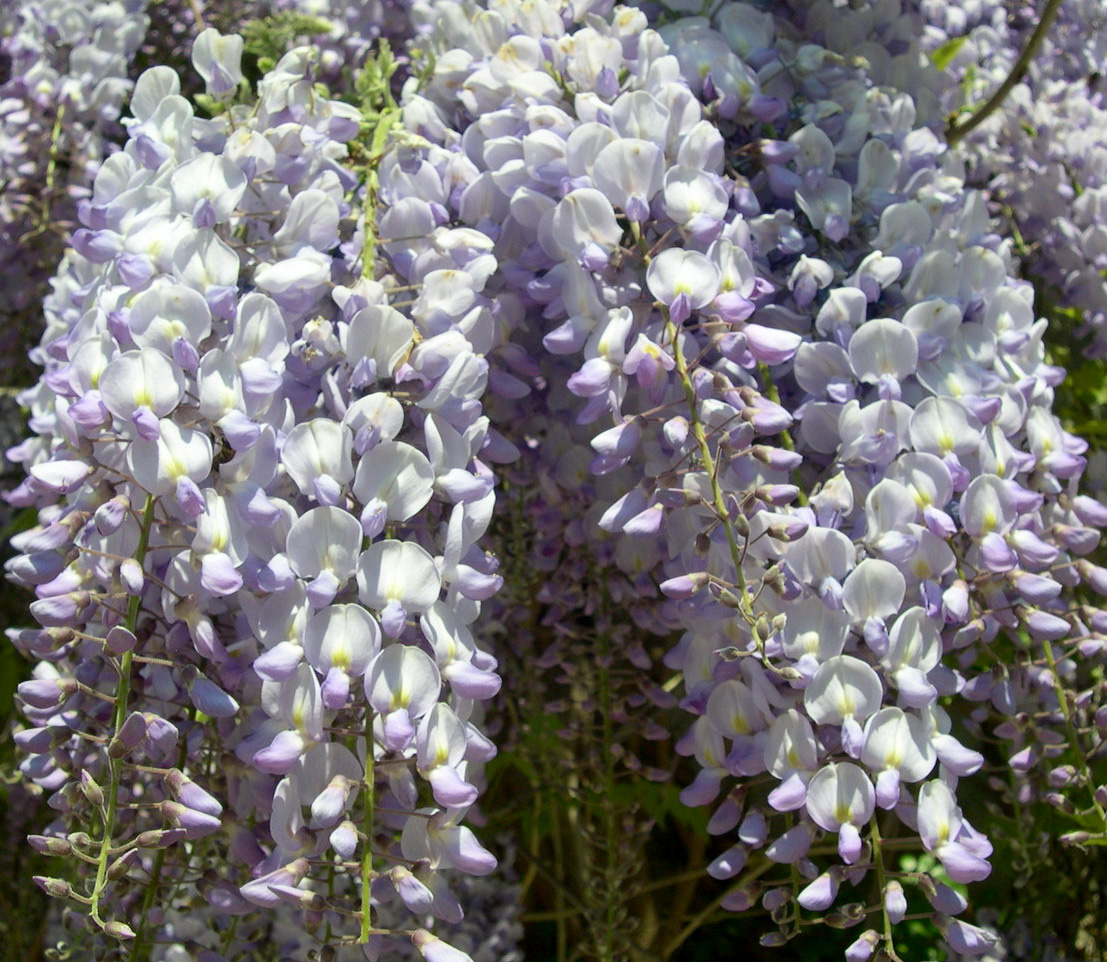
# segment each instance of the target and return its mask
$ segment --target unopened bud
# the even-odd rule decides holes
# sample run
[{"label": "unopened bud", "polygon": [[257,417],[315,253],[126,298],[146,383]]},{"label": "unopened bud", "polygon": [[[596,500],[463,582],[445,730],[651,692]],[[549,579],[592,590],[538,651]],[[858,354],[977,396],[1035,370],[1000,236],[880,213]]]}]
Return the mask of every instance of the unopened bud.
[{"label": "unopened bud", "polygon": [[1064,845],[1081,845],[1089,841],[1092,836],[1088,831],[1074,831],[1073,832],[1065,833],[1059,836],[1060,842]]},{"label": "unopened bud", "polygon": [[91,804],[98,807],[103,805],[105,798],[103,790],[87,770],[81,771],[80,782],[81,791]]},{"label": "unopened bud", "polygon": [[1061,788],[1073,782],[1077,775],[1075,768],[1070,765],[1063,765],[1051,770],[1048,775],[1051,786]]},{"label": "unopened bud", "polygon": [[105,641],[105,646],[112,654],[121,655],[134,649],[137,642],[136,636],[132,632],[121,625],[117,625],[108,631]]},{"label": "unopened bud", "polygon": [[125,519],[128,506],[127,499],[116,496],[98,507],[94,515],[94,523],[99,533],[106,537],[117,531]]},{"label": "unopened bud", "polygon": [[131,927],[125,923],[113,920],[106,923],[103,927],[104,933],[110,937],[121,940],[127,940],[135,938],[135,933]]},{"label": "unopened bud", "polygon": [[1093,717],[1093,720],[1098,733],[1103,736],[1107,736],[1107,705],[1102,705],[1096,711]]},{"label": "unopened bud", "polygon": [[1075,814],[1075,807],[1070,799],[1058,792],[1050,792],[1045,795],[1045,800],[1051,805],[1065,814],[1070,815]]},{"label": "unopened bud", "polygon": [[159,848],[168,846],[186,837],[187,833],[182,829],[173,829],[149,830],[139,834],[135,839],[136,847],[141,848]]},{"label": "unopened bud", "polygon": [[51,836],[32,835],[27,837],[29,844],[39,853],[49,856],[69,856],[73,850],[72,844],[65,839]]},{"label": "unopened bud", "polygon": [[63,898],[68,898],[72,891],[70,883],[63,879],[40,876],[34,876],[32,880],[37,884],[48,894],[54,897]]},{"label": "unopened bud", "polygon": [[45,633],[50,640],[51,647],[56,650],[74,641],[77,636],[73,629],[68,627],[53,627],[46,629]]},{"label": "unopened bud", "polygon": [[717,589],[713,586],[713,594],[718,602],[729,608],[742,609],[744,602],[743,598],[728,589],[719,586]]},{"label": "unopened bud", "polygon": [[792,897],[792,891],[785,887],[778,887],[767,890],[762,898],[762,905],[766,910],[771,912],[780,907],[790,902]]},{"label": "unopened bud", "polygon": [[118,880],[126,876],[139,855],[138,848],[129,850],[109,865],[106,873],[109,880]]},{"label": "unopened bud", "polygon": [[146,736],[146,722],[144,716],[137,712],[132,712],[124,722],[119,731],[110,741],[108,747],[108,753],[110,758],[121,758],[127,754],[143,742]]},{"label": "unopened bud", "polygon": [[767,933],[761,936],[759,940],[759,944],[764,947],[779,947],[785,945],[788,940],[788,936],[782,932],[777,931]]},{"label": "unopened bud", "polygon": [[659,587],[662,593],[671,598],[682,600],[692,596],[707,584],[710,576],[705,572],[697,572],[669,579],[661,583]]},{"label": "unopened bud", "polygon": [[121,563],[119,568],[120,580],[130,595],[140,595],[145,584],[145,575],[141,565],[134,559],[127,558]]},{"label": "unopened bud", "polygon": [[902,884],[897,880],[893,879],[886,884],[884,892],[884,906],[889,919],[893,924],[897,924],[904,918],[907,908],[907,903]]}]

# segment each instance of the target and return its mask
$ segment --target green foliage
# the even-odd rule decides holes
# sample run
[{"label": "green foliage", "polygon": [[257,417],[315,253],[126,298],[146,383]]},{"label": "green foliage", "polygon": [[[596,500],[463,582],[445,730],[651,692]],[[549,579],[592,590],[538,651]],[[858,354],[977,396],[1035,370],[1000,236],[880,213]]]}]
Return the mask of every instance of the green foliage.
[{"label": "green foliage", "polygon": [[391,81],[399,66],[387,40],[381,39],[374,54],[368,58],[363,66],[354,76],[355,101],[362,111],[364,123],[368,126],[375,127],[385,112],[394,109],[396,105],[391,92]]},{"label": "green foliage", "polygon": [[291,11],[283,11],[267,17],[248,21],[243,24],[240,31],[245,41],[244,54],[256,61],[257,71],[262,74],[270,70],[283,55],[304,40],[329,33],[334,26],[325,19]]},{"label": "green foliage", "polygon": [[950,65],[968,39],[968,35],[964,35],[949,40],[938,47],[930,55],[930,60],[937,70],[943,70]]}]

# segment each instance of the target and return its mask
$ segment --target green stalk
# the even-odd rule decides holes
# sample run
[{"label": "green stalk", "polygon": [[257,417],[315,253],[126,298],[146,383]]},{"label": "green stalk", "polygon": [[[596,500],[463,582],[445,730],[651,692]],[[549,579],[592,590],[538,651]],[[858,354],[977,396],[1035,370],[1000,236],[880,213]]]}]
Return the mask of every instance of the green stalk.
[{"label": "green stalk", "polygon": [[365,835],[365,845],[361,861],[361,911],[359,944],[367,944],[371,933],[371,882],[373,875],[373,858],[372,849],[373,827],[375,815],[375,761],[373,749],[372,724],[372,713],[368,711],[366,719],[366,772],[363,787],[363,831]]},{"label": "green stalk", "polygon": [[1073,760],[1092,796],[1092,804],[1103,828],[1107,829],[1107,813],[1095,797],[1095,780],[1087,762],[1087,758],[1081,750],[1077,731],[1073,722],[1067,695],[1059,675],[1051,642],[1047,639],[1042,641],[1044,650],[1068,736],[1068,747]]},{"label": "green stalk", "polygon": [[890,959],[898,961],[894,948],[891,920],[887,912],[885,896],[886,880],[886,875],[882,851],[882,841],[875,812],[870,821],[871,832],[872,856],[877,875],[878,895],[880,902],[883,921],[883,935],[886,945],[886,951]]},{"label": "green stalk", "polygon": [[667,310],[663,309],[666,331],[672,343],[676,371],[683,387],[690,414],[690,423],[699,448],[705,471],[710,479],[715,512],[723,526],[744,605],[741,611],[746,620],[752,624],[754,619],[750,606],[742,563],[742,553],[727,509],[725,497],[718,479],[718,472],[703,423],[698,414],[698,402],[687,364],[680,347],[677,327],[670,318]]},{"label": "green stalk", "polygon": [[1039,22],[1029,40],[1006,78],[985,104],[977,109],[968,120],[960,124],[951,124],[947,127],[946,136],[947,142],[952,148],[991,115],[1023,77],[1060,10],[1062,0],[1048,0]]},{"label": "green stalk", "polygon": [[[97,873],[92,894],[90,911],[93,919],[102,928],[105,924],[100,915],[100,905],[107,882],[107,873],[114,832],[123,764],[123,758],[109,759],[110,776],[101,845],[97,861]],[[114,722],[114,732],[117,736],[127,716],[127,707],[131,684],[131,670],[134,653],[132,649],[123,654],[119,668],[119,677],[115,697]],[[144,566],[154,515],[155,499],[153,495],[147,495],[138,544],[134,559],[140,567]],[[125,623],[126,629],[134,634],[141,605],[141,597],[135,594],[129,600]]]}]

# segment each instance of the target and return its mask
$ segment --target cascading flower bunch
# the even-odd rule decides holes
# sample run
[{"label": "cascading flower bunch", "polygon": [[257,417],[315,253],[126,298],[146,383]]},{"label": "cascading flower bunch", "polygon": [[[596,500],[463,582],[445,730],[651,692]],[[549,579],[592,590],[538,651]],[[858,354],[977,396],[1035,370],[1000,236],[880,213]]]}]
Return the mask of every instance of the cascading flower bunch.
[{"label": "cascading flower bunch", "polygon": [[[1059,372],[1045,364],[1028,286],[1011,279],[1009,257],[937,136],[914,124],[910,98],[873,87],[861,69],[820,48],[778,39],[772,18],[736,3],[721,12],[717,32],[701,19],[672,25],[673,59],[639,13],[628,10],[574,31],[558,18],[528,20],[529,12],[440,6],[434,70],[408,103],[411,128],[457,145],[478,171],[457,201],[461,220],[496,237],[505,287],[527,310],[513,342],[524,346],[552,379],[583,400],[577,423],[594,423],[592,470],[630,488],[604,513],[600,527],[661,542],[658,569],[686,635],[670,661],[685,672],[686,706],[700,717],[684,744],[704,768],[685,800],[710,803],[725,779],[769,772],[782,784],[742,818],[738,845],[712,872],[727,879],[768,842],[767,856],[808,876],[799,906],[825,912],[846,875],[855,883],[873,867],[889,895],[882,932],[868,931],[849,951],[859,959],[874,951],[903,912],[900,882],[886,882],[875,813],[893,809],[957,882],[986,877],[989,845],[961,816],[953,791],[984,759],[953,736],[939,695],[995,700],[1026,683],[1053,693],[1052,675],[1033,662],[997,677],[976,668],[1001,629],[1095,650],[1087,614],[1058,599],[1080,574],[1067,559],[1094,546],[1098,505],[1072,500],[1085,446],[1064,433],[1049,407]],[[965,906],[925,876],[919,878],[954,949],[985,951],[986,935],[954,918]],[[821,832],[836,833],[843,868],[821,873],[805,855]],[[765,898],[789,935],[804,921],[780,888]],[[713,827],[728,832],[742,816],[730,793]],[[584,362],[566,378],[561,360],[583,350]],[[708,102],[716,124],[705,123],[692,91]],[[729,904],[748,905],[751,890],[737,885]],[[798,508],[796,480],[815,494]],[[810,107],[789,113],[787,103],[799,94]],[[864,916],[851,906],[840,919],[854,925]]]},{"label": "cascading flower bunch", "polygon": [[[14,452],[29,474],[9,500],[39,509],[40,524],[18,538],[9,575],[36,590],[32,612],[43,628],[15,633],[14,641],[41,662],[21,691],[32,727],[18,734],[26,776],[49,793],[59,819],[35,845],[89,865],[86,877],[40,879],[47,891],[83,904],[105,934],[144,947],[167,939],[207,958],[237,952],[267,931],[263,909],[300,910],[301,942],[374,943],[404,928],[426,958],[451,958],[453,950],[426,930],[428,916],[456,922],[462,912],[440,869],[486,874],[496,863],[462,822],[493,746],[479,732],[477,704],[500,688],[494,662],[467,628],[501,580],[480,545],[494,501],[494,478],[479,458],[488,429],[480,404],[488,371],[465,319],[481,295],[404,298],[369,245],[374,209],[350,207],[358,184],[345,144],[360,137],[360,113],[314,87],[315,52],[292,49],[258,85],[256,103],[239,100],[241,39],[208,30],[197,38],[192,57],[210,95],[226,105],[211,121],[197,118],[169,68],[149,69],[136,84],[127,144],[103,164],[55,286],[43,349],[47,371],[27,397],[36,436]],[[191,903],[163,895],[199,870],[206,923],[201,933],[185,914]]]}]

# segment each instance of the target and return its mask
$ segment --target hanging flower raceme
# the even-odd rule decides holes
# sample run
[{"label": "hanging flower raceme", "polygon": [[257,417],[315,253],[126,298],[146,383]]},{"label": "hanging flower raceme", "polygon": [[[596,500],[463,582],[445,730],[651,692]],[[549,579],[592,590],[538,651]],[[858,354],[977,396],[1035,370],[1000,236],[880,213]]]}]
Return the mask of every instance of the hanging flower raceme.
[{"label": "hanging flower raceme", "polygon": [[[59,290],[83,284],[82,308],[53,315],[43,346],[48,370],[32,393],[37,436],[13,452],[30,473],[12,500],[39,507],[40,525],[21,537],[11,571],[39,595],[31,610],[44,628],[12,636],[26,652],[45,660],[25,694],[30,727],[19,734],[26,776],[54,795],[58,818],[50,837],[79,833],[93,873],[68,889],[110,937],[217,947],[231,916],[273,908],[338,941],[376,943],[381,930],[403,930],[407,902],[421,919],[407,928],[418,946],[430,914],[455,921],[461,913],[439,868],[487,874],[496,862],[462,823],[494,749],[477,727],[473,703],[499,690],[495,667],[468,627],[501,582],[480,544],[495,498],[492,475],[479,460],[489,432],[479,404],[486,383],[485,338],[464,323],[481,290],[476,273],[466,304],[438,303],[433,322],[390,307],[388,264],[358,241],[379,212],[358,196],[345,142],[359,135],[357,110],[306,89],[318,53],[294,49],[259,84],[256,105],[241,101],[240,39],[206,31],[194,46],[195,67],[226,108],[213,121],[197,122],[173,72],[157,66],[138,79],[129,140],[96,178],[84,239],[61,266]],[[144,896],[195,868],[179,842],[204,837],[209,855],[203,914],[215,941],[183,934],[172,901],[158,923],[142,916]],[[419,875],[377,872],[412,821],[426,824],[423,791],[439,808],[444,852],[460,837],[465,855],[419,862]],[[277,922],[256,913],[241,929],[240,943]],[[122,848],[141,874],[107,866]],[[411,894],[414,886],[434,894],[429,904]]]}]

